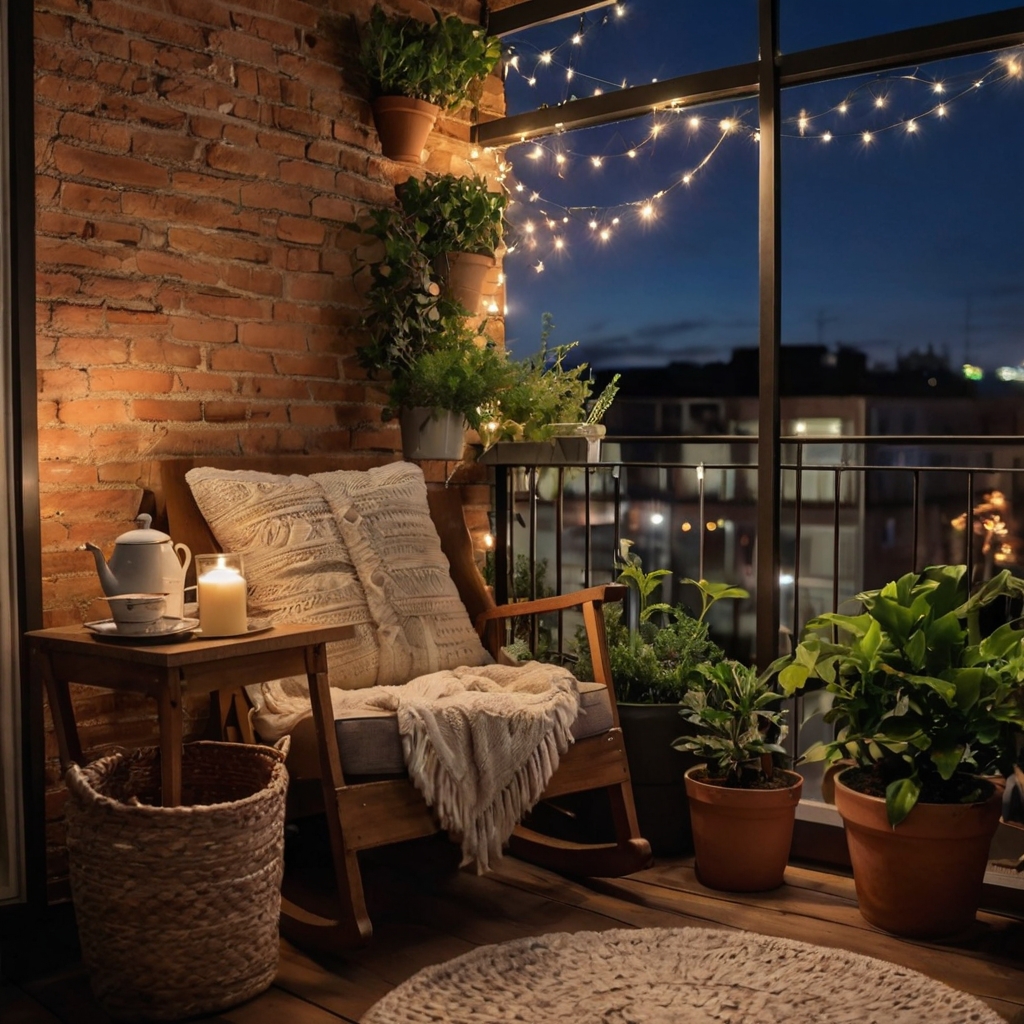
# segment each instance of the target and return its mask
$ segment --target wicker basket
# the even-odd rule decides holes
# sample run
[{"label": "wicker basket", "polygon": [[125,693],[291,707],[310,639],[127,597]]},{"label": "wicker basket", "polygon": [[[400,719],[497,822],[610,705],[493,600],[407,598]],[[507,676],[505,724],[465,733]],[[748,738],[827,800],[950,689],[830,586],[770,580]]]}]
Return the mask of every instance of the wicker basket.
[{"label": "wicker basket", "polygon": [[276,748],[219,742],[188,743],[183,754],[183,804],[172,808],[155,807],[160,791],[159,751],[155,748],[103,758],[83,768],[72,766],[65,777],[70,796],[66,813],[71,885],[83,955],[95,994],[115,1020],[165,1020],[218,1011],[265,991],[276,975],[279,951],[280,886],[283,870],[284,818],[288,777],[283,762],[288,740]]}]

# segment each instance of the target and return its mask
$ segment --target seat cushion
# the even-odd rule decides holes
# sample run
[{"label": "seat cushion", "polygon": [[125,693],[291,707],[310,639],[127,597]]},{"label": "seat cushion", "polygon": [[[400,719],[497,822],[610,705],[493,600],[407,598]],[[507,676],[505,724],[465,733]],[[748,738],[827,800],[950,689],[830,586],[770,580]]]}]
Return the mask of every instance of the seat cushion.
[{"label": "seat cushion", "polygon": [[402,684],[418,676],[461,666],[478,666],[492,662],[472,625],[453,580],[431,517],[423,473],[417,465],[400,462],[361,471],[341,471],[314,475],[310,478],[323,489],[365,592],[371,614],[380,627],[389,631],[394,643],[381,648],[380,685]]},{"label": "seat cushion", "polygon": [[202,468],[191,469],[185,477],[201,512],[223,551],[242,554],[250,616],[266,617],[276,622],[346,624],[355,626],[355,638],[327,646],[331,685],[355,688],[375,685],[378,681],[380,640],[361,583],[330,507],[319,486],[306,477]]},{"label": "seat cushion", "polygon": [[[384,711],[370,715],[363,713],[356,717],[338,718],[335,723],[344,774],[350,776],[404,775],[406,771],[401,738],[394,713]],[[573,739],[579,740],[605,732],[613,725],[612,712],[607,688],[602,684],[582,681],[579,685],[580,699],[580,713],[572,728]],[[319,764],[315,728],[312,718],[307,717],[295,727],[291,734],[292,743],[288,761],[289,772],[296,778],[319,778]]]}]

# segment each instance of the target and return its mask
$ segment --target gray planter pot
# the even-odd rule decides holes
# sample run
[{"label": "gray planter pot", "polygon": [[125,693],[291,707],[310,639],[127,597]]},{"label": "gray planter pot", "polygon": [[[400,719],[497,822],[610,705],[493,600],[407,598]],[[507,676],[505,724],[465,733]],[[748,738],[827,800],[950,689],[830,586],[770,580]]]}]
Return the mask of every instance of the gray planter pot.
[{"label": "gray planter pot", "polygon": [[641,835],[649,841],[655,856],[674,856],[692,853],[693,845],[689,808],[683,775],[687,769],[701,763],[695,756],[675,750],[670,743],[679,736],[693,734],[694,728],[680,716],[678,704],[658,705],[619,703],[618,709],[629,766]]},{"label": "gray planter pot", "polygon": [[426,408],[414,408],[401,410],[400,421],[404,458],[411,460],[435,460],[456,461],[461,460],[464,446],[464,436],[467,426],[463,416],[449,411]]}]

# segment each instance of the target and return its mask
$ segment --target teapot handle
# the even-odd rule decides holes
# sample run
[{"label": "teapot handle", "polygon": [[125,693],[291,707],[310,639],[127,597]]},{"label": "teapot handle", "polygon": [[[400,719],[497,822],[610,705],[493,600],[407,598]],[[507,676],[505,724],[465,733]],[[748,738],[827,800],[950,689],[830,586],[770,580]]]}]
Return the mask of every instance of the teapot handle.
[{"label": "teapot handle", "polygon": [[[173,550],[182,562],[183,573],[187,571],[192,559],[192,554],[188,546],[183,543],[178,543],[173,545]],[[178,553],[183,551],[183,559]]]}]

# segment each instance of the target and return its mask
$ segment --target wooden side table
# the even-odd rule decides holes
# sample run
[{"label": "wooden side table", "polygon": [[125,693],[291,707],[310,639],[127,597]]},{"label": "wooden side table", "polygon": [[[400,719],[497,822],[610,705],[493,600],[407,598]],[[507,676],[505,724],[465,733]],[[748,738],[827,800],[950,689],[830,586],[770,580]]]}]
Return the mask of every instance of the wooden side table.
[{"label": "wooden side table", "polygon": [[[247,685],[295,675],[307,675],[314,686],[319,678],[327,686],[326,643],[352,638],[354,631],[352,626],[300,625],[279,625],[266,632],[235,638],[197,640],[156,645],[102,640],[80,626],[59,627],[28,632],[34,669],[46,685],[63,771],[72,763],[85,764],[70,697],[70,682],[147,695],[156,701],[159,724],[163,806],[175,806],[181,804],[182,770],[182,695],[186,692],[226,694]],[[244,739],[247,720],[239,714]]]}]

